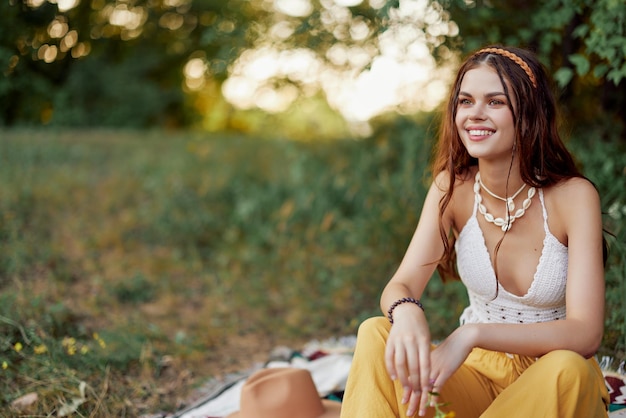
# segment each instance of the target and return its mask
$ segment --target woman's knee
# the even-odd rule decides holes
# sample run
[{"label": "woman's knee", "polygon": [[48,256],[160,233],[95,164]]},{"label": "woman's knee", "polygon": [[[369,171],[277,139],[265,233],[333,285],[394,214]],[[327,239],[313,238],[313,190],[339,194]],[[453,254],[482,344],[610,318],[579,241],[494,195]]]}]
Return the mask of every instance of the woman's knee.
[{"label": "woman's knee", "polygon": [[555,350],[543,356],[540,361],[543,363],[545,369],[549,370],[550,375],[568,379],[578,379],[585,381],[589,378],[592,371],[589,361],[579,354],[570,350]]},{"label": "woman's knee", "polygon": [[371,346],[380,345],[384,346],[388,337],[390,326],[386,318],[382,317],[373,317],[367,319],[360,324],[357,336],[357,343],[362,345]]},{"label": "woman's knee", "polygon": [[368,335],[375,334],[388,335],[390,326],[387,319],[381,316],[377,317],[372,317],[365,320],[359,325],[358,334],[360,336],[365,334]]}]

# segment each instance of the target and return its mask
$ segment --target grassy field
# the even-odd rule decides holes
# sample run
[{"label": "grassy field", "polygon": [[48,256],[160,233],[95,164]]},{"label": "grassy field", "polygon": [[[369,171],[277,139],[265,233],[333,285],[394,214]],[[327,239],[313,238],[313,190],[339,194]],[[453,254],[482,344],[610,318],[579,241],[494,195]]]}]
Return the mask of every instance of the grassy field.
[{"label": "grassy field", "polygon": [[[378,312],[378,294],[399,262],[416,224],[427,181],[424,175],[430,153],[427,129],[400,122],[366,140],[311,144],[223,135],[103,131],[0,131],[0,410],[11,416],[59,416],[63,413],[97,417],[137,416],[151,412],[176,410],[203,379],[248,365],[256,358],[264,359],[275,344],[297,345],[311,339],[354,333],[360,320]],[[611,141],[598,143],[591,152],[583,141],[572,146],[580,152],[587,173],[603,192],[607,227],[614,232],[612,262],[607,274],[607,330],[602,353],[624,357],[624,315],[625,285],[626,153]],[[444,285],[433,279],[424,298],[434,336],[440,338],[453,329],[466,300],[459,283]],[[21,412],[9,407],[16,398],[35,392],[39,399]]]}]

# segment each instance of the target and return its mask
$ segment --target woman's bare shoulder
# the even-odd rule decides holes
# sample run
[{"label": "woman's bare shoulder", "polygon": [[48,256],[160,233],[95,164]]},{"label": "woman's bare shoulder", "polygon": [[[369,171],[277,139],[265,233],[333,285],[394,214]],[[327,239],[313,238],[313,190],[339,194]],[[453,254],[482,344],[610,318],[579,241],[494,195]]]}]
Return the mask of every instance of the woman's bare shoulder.
[{"label": "woman's bare shoulder", "polygon": [[[445,170],[438,173],[435,177],[433,183],[437,188],[443,192],[449,191],[450,186],[450,182],[452,174],[447,170]],[[454,185],[455,189],[458,187],[468,183],[469,181],[473,181],[476,169],[471,167],[463,173],[455,175],[454,181]]]},{"label": "woman's bare shoulder", "polygon": [[[565,231],[571,231],[584,224],[589,224],[590,220],[598,221],[601,225],[601,206],[599,193],[595,187],[588,179],[580,177],[567,179],[552,187],[547,190],[546,197],[548,208],[548,212],[553,211],[557,217],[551,217],[553,221]],[[564,233],[568,236],[568,232]]]},{"label": "woman's bare shoulder", "polygon": [[573,204],[577,204],[590,203],[595,204],[599,199],[598,191],[591,181],[583,177],[574,177],[564,180],[551,188],[551,191],[556,199],[557,203],[559,202],[564,205],[569,206]]},{"label": "woman's bare shoulder", "polygon": [[[457,232],[460,230],[459,226],[464,225],[471,214],[472,207],[472,203],[474,199],[473,190],[474,177],[476,172],[476,168],[471,168],[460,175],[455,175],[454,182],[454,187],[443,215],[443,223]],[[441,171],[435,178],[432,187],[436,189],[439,194],[440,198],[449,192],[452,174],[448,171]]]}]

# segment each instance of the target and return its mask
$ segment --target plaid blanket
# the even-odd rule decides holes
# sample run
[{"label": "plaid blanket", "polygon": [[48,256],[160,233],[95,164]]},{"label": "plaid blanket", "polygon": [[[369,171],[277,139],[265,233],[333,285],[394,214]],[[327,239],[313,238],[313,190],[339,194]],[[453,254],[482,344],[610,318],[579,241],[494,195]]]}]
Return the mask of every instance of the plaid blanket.
[{"label": "plaid blanket", "polygon": [[[222,418],[231,413],[238,411],[241,390],[248,376],[261,368],[268,367],[297,367],[309,370],[312,376],[320,397],[340,401],[342,397],[352,358],[356,337],[352,336],[322,341],[312,341],[304,347],[303,351],[297,351],[284,347],[279,347],[270,353],[269,360],[264,364],[253,367],[252,369],[237,375],[232,379],[223,382],[210,393],[195,404],[175,414],[169,418]],[[610,397],[609,418],[626,418],[626,378],[624,361],[616,369],[612,368],[613,360],[609,357],[603,357],[599,362],[604,374]]]}]

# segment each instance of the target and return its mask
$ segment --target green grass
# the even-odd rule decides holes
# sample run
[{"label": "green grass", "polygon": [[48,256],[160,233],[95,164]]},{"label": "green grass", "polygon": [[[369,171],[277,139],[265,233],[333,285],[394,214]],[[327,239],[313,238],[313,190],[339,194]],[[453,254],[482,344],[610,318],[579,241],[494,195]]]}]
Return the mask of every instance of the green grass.
[{"label": "green grass", "polygon": [[[7,411],[12,400],[35,391],[40,400],[23,415],[55,416],[61,407],[75,405],[78,416],[110,417],[131,416],[158,410],[172,411],[193,386],[217,370],[216,363],[229,361],[218,349],[233,336],[251,336],[263,340],[292,342],[353,333],[361,319],[379,313],[378,296],[403,254],[414,229],[425,192],[425,171],[430,154],[427,129],[401,120],[367,140],[326,142],[317,144],[249,138],[242,136],[115,131],[0,131],[0,365],[0,410]],[[603,194],[607,225],[614,233],[611,267],[607,270],[607,328],[603,353],[624,357],[625,234],[626,204],[626,154],[612,141],[599,142],[591,149],[581,141],[577,143],[589,175]],[[424,298],[434,336],[439,339],[456,326],[465,298],[459,283],[444,285],[433,279]]]}]

